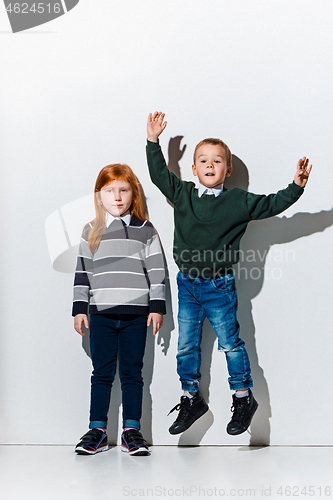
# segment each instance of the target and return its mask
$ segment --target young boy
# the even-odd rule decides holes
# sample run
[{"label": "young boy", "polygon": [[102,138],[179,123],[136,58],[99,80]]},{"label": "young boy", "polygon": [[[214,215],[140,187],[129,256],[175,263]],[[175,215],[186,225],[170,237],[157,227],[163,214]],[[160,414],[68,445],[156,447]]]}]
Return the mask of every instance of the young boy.
[{"label": "young boy", "polygon": [[174,207],[174,258],[180,270],[177,276],[179,303],[178,321],[179,325],[179,335],[177,361],[177,370],[184,393],[177,405],[170,411],[179,410],[178,417],[168,430],[172,434],[178,434],[183,432],[208,410],[208,405],[199,394],[201,351],[200,347],[203,322],[206,316],[213,326],[218,339],[218,348],[226,354],[230,390],[236,391],[233,395],[232,417],[227,426],[228,434],[237,435],[246,431],[258,406],[250,389],[253,385],[249,360],[244,343],[239,336],[239,324],[237,320],[237,295],[232,266],[238,262],[240,241],[250,221],[274,216],[284,211],[301,197],[313,165],[308,166],[309,160],[304,157],[298,161],[294,181],[285,189],[267,196],[253,194],[238,188],[227,190],[223,187],[224,177],[230,177],[232,170],[232,157],[228,146],[219,139],[205,139],[196,146],[194,154],[193,174],[198,177],[199,188],[192,182],[182,181],[168,169],[157,139],[165,128],[164,114],[156,112],[148,115],[147,132],[147,157],[149,170],[152,181],[170,201]]}]

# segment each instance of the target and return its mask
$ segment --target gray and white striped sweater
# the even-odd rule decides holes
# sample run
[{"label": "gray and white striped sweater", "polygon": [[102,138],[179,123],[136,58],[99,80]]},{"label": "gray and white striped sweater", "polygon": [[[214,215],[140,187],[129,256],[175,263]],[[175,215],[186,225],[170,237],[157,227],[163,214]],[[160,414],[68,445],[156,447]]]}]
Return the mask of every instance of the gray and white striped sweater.
[{"label": "gray and white striped sweater", "polygon": [[92,253],[88,245],[88,237],[92,227],[89,223],[84,229],[81,239],[74,281],[74,294],[72,315],[87,314],[89,304],[89,313],[94,314],[132,314],[145,315],[151,312],[157,312],[165,314],[165,272],[161,248],[153,226],[149,221],[142,221],[133,216],[128,227],[121,219],[115,219],[105,231],[95,255]]}]

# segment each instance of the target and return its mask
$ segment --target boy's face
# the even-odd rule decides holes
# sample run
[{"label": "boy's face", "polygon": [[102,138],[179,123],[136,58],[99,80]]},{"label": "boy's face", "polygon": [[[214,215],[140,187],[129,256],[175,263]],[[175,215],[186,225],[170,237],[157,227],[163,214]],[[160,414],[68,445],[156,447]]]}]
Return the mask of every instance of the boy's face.
[{"label": "boy's face", "polygon": [[224,182],[225,177],[229,177],[232,171],[232,165],[227,166],[225,150],[221,145],[205,144],[199,147],[196,154],[195,163],[192,167],[193,174],[198,177],[200,183],[206,187],[212,188]]}]

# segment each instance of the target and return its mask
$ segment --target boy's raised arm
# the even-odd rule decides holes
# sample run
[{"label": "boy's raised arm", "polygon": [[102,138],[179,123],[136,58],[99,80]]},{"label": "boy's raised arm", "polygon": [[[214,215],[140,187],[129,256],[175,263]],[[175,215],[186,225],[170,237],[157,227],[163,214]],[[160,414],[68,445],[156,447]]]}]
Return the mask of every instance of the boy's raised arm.
[{"label": "boy's raised arm", "polygon": [[294,182],[290,184],[286,189],[281,190],[274,194],[267,195],[256,195],[251,193],[247,193],[247,204],[249,212],[249,216],[251,220],[263,219],[277,215],[281,213],[294,203],[296,202],[303,192],[308,180],[313,165],[308,166],[310,160],[304,157],[298,160],[296,173],[294,177]]},{"label": "boy's raised arm", "polygon": [[147,137],[148,141],[146,150],[148,166],[150,175],[152,181],[168,199],[171,203],[175,203],[177,196],[177,191],[181,190],[184,183],[173,173],[168,170],[162,151],[158,142],[158,138],[166,127],[167,123],[164,119],[165,114],[161,112],[157,112],[153,113],[149,113],[147,124]]}]

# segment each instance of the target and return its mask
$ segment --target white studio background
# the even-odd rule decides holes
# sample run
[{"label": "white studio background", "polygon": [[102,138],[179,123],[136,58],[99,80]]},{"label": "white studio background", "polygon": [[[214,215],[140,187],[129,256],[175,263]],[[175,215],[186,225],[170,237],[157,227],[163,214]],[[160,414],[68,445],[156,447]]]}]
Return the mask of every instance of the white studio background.
[{"label": "white studio background", "polygon": [[[240,317],[254,372],[255,394],[261,406],[253,426],[252,444],[333,444],[331,382],[333,376],[332,353],[332,133],[332,3],[328,0],[250,0],[97,0],[81,0],[73,10],[56,20],[27,32],[11,34],[5,10],[0,5],[1,79],[1,228],[0,443],[74,444],[87,429],[91,365],[71,318],[73,255],[56,270],[51,263],[63,249],[63,235],[58,235],[59,221],[76,234],[80,232],[83,214],[92,219],[90,196],[98,172],[106,163],[127,162],[139,177],[147,196],[151,219],[160,234],[169,267],[172,301],[164,331],[154,343],[150,341],[143,427],[156,444],[249,444],[249,433],[232,439],[224,430],[230,416],[231,397],[223,355],[219,353],[210,327],[205,327],[203,353],[203,392],[209,396],[210,412],[181,438],[170,436],[168,430],[176,414],[166,416],[182,394],[176,372],[177,314],[176,268],[172,260],[173,211],[165,199],[148,178],[145,155],[146,123],[148,111],[164,110],[169,124],[160,141],[167,158],[170,137],[182,136],[187,148],[180,164],[183,179],[191,180],[192,155],[195,144],[204,137],[221,137],[249,170],[249,191],[268,194],[285,187],[293,178],[297,160],[305,154],[315,165],[303,197],[278,218],[251,224],[242,247],[268,253],[260,268],[265,277],[252,273],[252,279],[239,279]],[[120,391],[115,383],[110,435],[117,440]],[[69,244],[77,252],[75,235]]]}]

